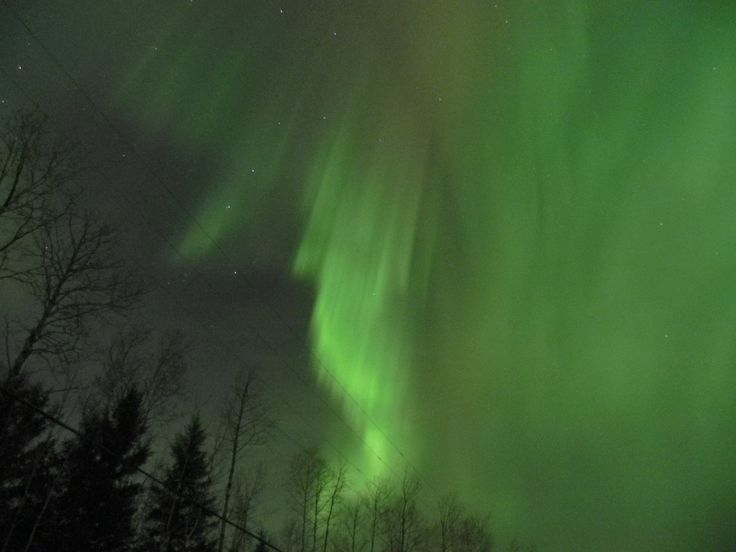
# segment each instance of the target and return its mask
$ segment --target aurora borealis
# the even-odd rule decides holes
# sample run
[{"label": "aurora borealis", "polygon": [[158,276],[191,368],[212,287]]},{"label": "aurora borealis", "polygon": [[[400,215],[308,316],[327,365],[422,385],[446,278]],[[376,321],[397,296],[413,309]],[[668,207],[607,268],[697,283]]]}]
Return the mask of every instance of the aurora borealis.
[{"label": "aurora borealis", "polygon": [[[171,162],[176,188],[197,222],[170,219],[163,194],[151,194],[151,207],[185,258],[176,258],[159,242],[145,245],[172,270],[233,271],[215,243],[244,269],[250,266],[312,290],[309,375],[361,440],[330,417],[319,421],[328,437],[344,447],[367,476],[388,475],[408,460],[443,491],[455,487],[477,511],[487,512],[500,535],[522,535],[544,551],[729,551],[736,541],[736,249],[736,5],[718,1],[457,1],[168,1],[154,2],[14,2],[145,151]],[[42,92],[49,110],[70,119],[90,117],[51,88],[58,77],[47,67],[16,70],[27,44],[10,17],[0,16],[1,63]],[[10,103],[22,101],[7,83],[0,83],[0,95]]]}]

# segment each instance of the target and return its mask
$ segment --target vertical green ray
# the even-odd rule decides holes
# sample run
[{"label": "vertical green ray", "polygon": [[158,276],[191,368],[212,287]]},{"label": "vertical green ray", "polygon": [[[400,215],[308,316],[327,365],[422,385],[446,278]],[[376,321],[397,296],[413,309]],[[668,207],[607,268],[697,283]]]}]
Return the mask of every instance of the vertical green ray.
[{"label": "vertical green ray", "polygon": [[319,380],[341,404],[351,423],[361,433],[366,444],[362,459],[363,467],[378,476],[387,469],[374,456],[390,461],[398,456],[391,441],[401,442],[405,448],[410,448],[411,436],[405,420],[412,350],[412,336],[410,304],[415,235],[427,157],[427,141],[417,137],[417,114],[411,110],[401,113],[386,106],[378,118],[364,116],[367,98],[359,97],[356,106],[327,135],[311,170],[307,186],[307,224],[295,261],[295,273],[315,280],[317,293],[313,317],[314,344],[317,361],[315,366]]}]

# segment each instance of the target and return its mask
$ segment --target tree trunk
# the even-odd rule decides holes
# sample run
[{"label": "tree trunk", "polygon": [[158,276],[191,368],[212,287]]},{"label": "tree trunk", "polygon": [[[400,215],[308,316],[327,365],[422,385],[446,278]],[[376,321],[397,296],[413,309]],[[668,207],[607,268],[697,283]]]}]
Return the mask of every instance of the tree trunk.
[{"label": "tree trunk", "polygon": [[224,547],[226,524],[230,499],[236,464],[237,464],[239,449],[239,441],[241,430],[243,416],[248,396],[248,391],[251,381],[248,377],[240,397],[237,416],[235,420],[235,426],[232,430],[232,441],[230,461],[224,497],[222,512],[222,519],[218,542],[218,552],[222,552]]},{"label": "tree trunk", "polygon": [[325,523],[325,532],[323,542],[323,552],[327,552],[327,548],[331,521],[337,499],[342,491],[345,474],[345,466],[339,468],[336,474],[331,495],[327,517]]},{"label": "tree trunk", "polygon": [[307,513],[308,501],[308,495],[306,491],[303,498],[302,510],[301,537],[301,541],[300,552],[305,552],[306,540]]},{"label": "tree trunk", "polygon": [[33,352],[33,348],[38,340],[38,333],[45,320],[42,320],[33,328],[30,331],[24,342],[23,347],[14,360],[11,370],[11,377],[15,377],[19,375],[25,363]]}]

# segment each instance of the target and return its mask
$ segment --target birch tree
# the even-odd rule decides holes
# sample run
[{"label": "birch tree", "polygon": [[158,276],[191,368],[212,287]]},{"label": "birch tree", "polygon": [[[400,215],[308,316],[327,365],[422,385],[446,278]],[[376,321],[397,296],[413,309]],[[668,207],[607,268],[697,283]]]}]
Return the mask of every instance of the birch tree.
[{"label": "birch tree", "polygon": [[264,443],[273,427],[273,421],[263,400],[256,392],[256,385],[252,374],[248,372],[238,376],[237,380],[231,389],[223,411],[224,435],[223,447],[227,455],[227,470],[221,515],[223,519],[220,524],[217,551],[222,552],[224,548],[227,526],[225,521],[230,513],[230,504],[236,472],[239,465],[243,460],[244,453],[251,447]]}]

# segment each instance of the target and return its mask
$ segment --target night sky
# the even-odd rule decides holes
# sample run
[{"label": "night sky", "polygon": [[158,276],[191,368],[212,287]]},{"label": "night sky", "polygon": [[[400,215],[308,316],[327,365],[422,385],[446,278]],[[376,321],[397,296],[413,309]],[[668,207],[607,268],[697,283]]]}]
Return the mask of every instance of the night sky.
[{"label": "night sky", "polygon": [[729,1],[255,0],[11,0],[0,11],[0,68],[0,114],[3,118],[33,99],[50,117],[55,129],[80,141],[88,161],[85,202],[123,227],[130,264],[157,284],[141,309],[150,325],[183,328],[195,344],[191,404],[211,406],[242,364],[257,372],[278,411],[283,432],[348,458],[366,478],[418,468],[434,493],[455,488],[475,511],[488,512],[499,536],[520,535],[543,551],[730,551],[736,541],[736,5]]}]

